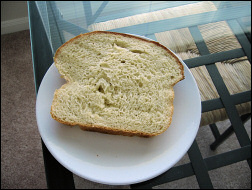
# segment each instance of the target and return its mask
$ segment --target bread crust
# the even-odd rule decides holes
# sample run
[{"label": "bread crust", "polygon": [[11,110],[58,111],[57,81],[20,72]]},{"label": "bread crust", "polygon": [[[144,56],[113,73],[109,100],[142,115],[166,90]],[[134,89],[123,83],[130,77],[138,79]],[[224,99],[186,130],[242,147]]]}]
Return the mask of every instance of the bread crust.
[{"label": "bread crust", "polygon": [[[119,129],[114,129],[110,127],[90,124],[84,124],[76,122],[68,122],[64,121],[57,117],[53,114],[53,109],[54,101],[52,104],[50,113],[53,119],[63,124],[69,125],[72,126],[78,125],[82,130],[86,131],[90,131],[103,133],[117,135],[129,136],[150,137],[156,136],[162,133],[167,130],[170,125],[172,121],[172,117],[168,117],[169,122],[167,126],[161,131],[157,133],[146,133],[138,131],[123,130]],[[57,57],[63,47],[77,39],[83,36],[88,35],[93,35],[99,33],[111,34],[124,36],[129,38],[133,38],[144,41],[150,43],[152,43],[163,48],[164,49],[171,55],[175,58],[177,63],[180,67],[182,78],[174,83],[172,86],[172,88],[175,84],[184,79],[184,67],[178,58],[178,57],[173,54],[169,49],[157,42],[145,39],[135,36],[121,33],[104,31],[92,31],[94,32],[84,33],[86,34],[81,34],[71,39],[65,43],[56,51],[54,59],[55,65],[57,65]],[[66,79],[67,83],[62,86],[62,87],[69,84],[70,83],[68,78],[64,76],[62,76],[65,80]],[[173,115],[174,107],[174,105],[172,105],[171,115]],[[57,97],[57,91],[56,89],[54,96]],[[172,102],[174,99],[174,90],[173,93]]]},{"label": "bread crust", "polygon": [[[172,119],[171,117],[169,124],[164,129],[164,130],[158,133],[146,133],[137,131],[123,130],[115,129],[108,127],[96,125],[89,124],[73,123],[67,122],[62,120],[58,118],[51,112],[51,114],[52,118],[61,123],[67,125],[73,126],[78,125],[80,128],[81,129],[85,131],[98,132],[108,134],[116,135],[131,136],[136,136],[149,138],[150,137],[156,136],[162,133],[167,130],[171,123]],[[173,113],[173,108],[172,111]]]}]

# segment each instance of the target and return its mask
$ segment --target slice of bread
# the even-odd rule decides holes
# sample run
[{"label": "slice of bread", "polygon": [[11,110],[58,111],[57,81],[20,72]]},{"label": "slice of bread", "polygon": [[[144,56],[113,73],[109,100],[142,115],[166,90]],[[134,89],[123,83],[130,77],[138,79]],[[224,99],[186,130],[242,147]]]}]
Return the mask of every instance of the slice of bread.
[{"label": "slice of bread", "polygon": [[119,33],[103,31],[96,31],[79,35],[62,45],[55,54],[54,61],[59,73],[66,79],[67,83],[55,91],[54,97],[51,108],[51,114],[52,118],[62,123],[69,125],[79,125],[81,129],[86,130],[112,134],[117,134],[131,136],[135,135],[145,137],[155,136],[164,132],[169,126],[172,120],[174,95],[173,86],[178,82],[184,78],[184,70],[183,66],[177,57],[169,50],[157,42],[151,41],[131,35]]}]

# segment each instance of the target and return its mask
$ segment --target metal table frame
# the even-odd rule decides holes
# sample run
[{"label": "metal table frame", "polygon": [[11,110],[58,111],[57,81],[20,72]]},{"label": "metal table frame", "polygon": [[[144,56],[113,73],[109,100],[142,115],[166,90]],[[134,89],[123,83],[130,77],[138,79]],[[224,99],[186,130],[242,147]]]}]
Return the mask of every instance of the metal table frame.
[{"label": "metal table frame", "polygon": [[[130,188],[149,188],[176,180],[195,175],[200,188],[213,188],[211,180],[209,176],[208,171],[242,161],[247,160],[248,165],[251,169],[251,142],[247,133],[244,127],[244,123],[252,114],[247,114],[240,117],[235,105],[251,101],[251,90],[237,94],[231,95],[228,90],[215,64],[215,62],[246,56],[251,64],[251,34],[244,31],[244,27],[239,18],[246,16],[242,10],[250,8],[242,6],[238,8],[242,11],[236,11],[228,17],[224,12],[232,10],[224,8],[228,6],[227,2],[226,4],[218,4],[218,10],[214,13],[211,12],[188,16],[183,18],[176,18],[168,20],[154,22],[153,25],[162,26],[163,31],[188,27],[201,55],[202,56],[186,60],[185,62],[189,68],[205,65],[219,94],[220,98],[202,102],[202,113],[216,109],[225,108],[232,125],[221,135],[217,127],[214,123],[210,125],[211,130],[216,140],[210,147],[214,151],[225,139],[233,133],[235,133],[241,148],[203,159],[196,140],[195,139],[188,152],[190,163],[174,167],[159,176],[147,181],[140,183],[131,185]],[[28,7],[30,23],[31,45],[34,68],[35,88],[37,92],[44,75],[53,62],[53,54],[42,22],[35,3],[31,1]],[[211,54],[208,49],[199,30],[198,25],[221,21],[226,20],[242,47],[242,48]],[[41,139],[43,152],[46,176],[48,188],[60,188],[75,189],[73,174],[56,161],[55,159],[47,149]],[[118,32],[131,33],[131,27],[144,27],[145,23],[137,26],[130,26],[115,30]],[[51,23],[50,28],[56,30],[63,30],[64,28],[59,29],[55,23]],[[152,27],[153,29],[147,37],[153,37],[157,27]],[[60,14],[54,13],[56,19],[60,19]],[[197,23],[187,22],[189,20],[197,20]],[[68,21],[60,20],[67,25],[69,25]],[[48,4],[49,11],[53,11],[49,8],[54,4]],[[55,49],[62,44],[56,44]],[[98,16],[94,13],[94,19]],[[169,24],[174,22],[178,25]],[[72,24],[72,27],[79,27],[77,26]],[[82,32],[87,32],[83,28]],[[98,11],[102,11],[101,7]],[[106,6],[104,2],[103,6]]]}]

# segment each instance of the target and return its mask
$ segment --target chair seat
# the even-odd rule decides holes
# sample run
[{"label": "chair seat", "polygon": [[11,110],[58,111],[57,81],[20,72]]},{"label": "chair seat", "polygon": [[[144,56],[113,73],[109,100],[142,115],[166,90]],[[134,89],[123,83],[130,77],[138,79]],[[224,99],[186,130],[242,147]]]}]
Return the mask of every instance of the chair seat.
[{"label": "chair seat", "polygon": [[[248,57],[242,57],[215,63],[230,94],[231,95],[251,90],[251,65],[247,58]],[[225,21],[220,22],[212,23],[200,26],[199,25],[199,29],[204,40],[208,48],[210,53],[215,53],[227,51],[235,49],[241,48],[240,44]],[[184,60],[200,56],[197,48],[192,37],[190,32],[188,28],[184,28],[176,30],[167,31],[155,34],[159,42],[172,50],[180,56]],[[201,99],[203,101],[219,98],[219,95],[205,66],[201,66],[199,67],[195,67],[190,69],[196,81],[200,91]],[[227,113],[224,108],[202,113],[201,123],[200,126],[202,126],[214,123],[228,119]],[[251,112],[251,102],[248,102],[236,105],[239,115],[243,115]]]},{"label": "chair seat", "polygon": [[[231,63],[227,63],[219,62],[215,63],[222,77],[224,82],[228,89],[231,95],[239,93],[246,91],[251,90],[251,65],[248,60],[238,59],[236,63],[233,59]],[[202,102],[203,101],[219,98],[219,95],[205,66],[202,66],[193,68],[190,69],[197,83],[200,93]],[[202,126],[214,123],[228,119],[227,113],[224,108],[220,109],[202,113],[201,121],[200,126]],[[236,105],[239,115],[243,115],[251,112],[251,102],[247,102],[245,103]],[[180,53],[176,53],[184,60],[192,58],[199,56],[199,55],[189,52],[184,52]]]}]

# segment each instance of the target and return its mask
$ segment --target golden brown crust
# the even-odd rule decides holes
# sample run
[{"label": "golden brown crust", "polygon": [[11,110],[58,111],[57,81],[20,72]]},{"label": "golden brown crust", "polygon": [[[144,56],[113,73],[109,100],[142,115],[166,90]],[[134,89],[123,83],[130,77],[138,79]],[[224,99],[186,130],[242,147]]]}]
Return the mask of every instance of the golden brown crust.
[{"label": "golden brown crust", "polygon": [[64,121],[59,118],[58,118],[54,115],[52,111],[50,112],[53,119],[63,124],[73,126],[78,125],[80,128],[81,129],[85,131],[98,132],[108,134],[118,135],[129,136],[135,136],[146,137],[150,137],[158,135],[160,133],[154,133],[150,134],[137,131],[121,130],[103,126],[88,124],[82,124],[75,122],[77,123],[72,123]]},{"label": "golden brown crust", "polygon": [[[104,133],[117,135],[132,136],[149,137],[156,136],[162,133],[167,130],[170,125],[172,121],[172,117],[168,117],[169,121],[168,125],[161,132],[157,133],[145,133],[137,131],[133,131],[125,130],[115,129],[108,127],[89,124],[83,124],[75,122],[72,123],[64,121],[56,117],[52,112],[54,104],[52,102],[51,110],[50,115],[51,113],[52,118],[61,123],[72,126],[78,125],[82,130],[89,131],[99,132]],[[163,48],[171,55],[175,58],[177,62],[180,66],[182,76],[181,80],[183,80],[184,78],[184,67],[180,61],[169,49],[157,42],[144,39],[139,37],[121,33],[104,31],[93,31],[95,32],[84,33],[86,34],[81,34],[71,39],[65,43],[56,51],[54,59],[55,64],[57,65],[57,56],[63,47],[69,43],[85,35],[91,35],[95,34],[100,33],[112,34],[119,35],[144,41],[150,43],[152,43]],[[172,104],[172,114],[173,116],[174,107]],[[69,82],[69,80],[63,76],[67,81],[66,86]],[[53,96],[57,97],[57,90]],[[175,82],[173,85],[173,87],[176,83],[180,81],[180,80]],[[174,90],[172,99],[174,100]]]},{"label": "golden brown crust", "polygon": [[61,123],[67,125],[73,126],[78,125],[80,128],[81,129],[85,131],[98,132],[108,134],[116,135],[131,136],[147,137],[151,137],[156,136],[160,134],[165,131],[166,131],[170,124],[169,124],[165,130],[159,133],[150,133],[152,134],[136,131],[122,130],[110,128],[111,127],[107,127],[96,125],[86,124],[74,123],[66,122],[60,119],[53,115],[52,111],[51,114],[52,118]]}]

